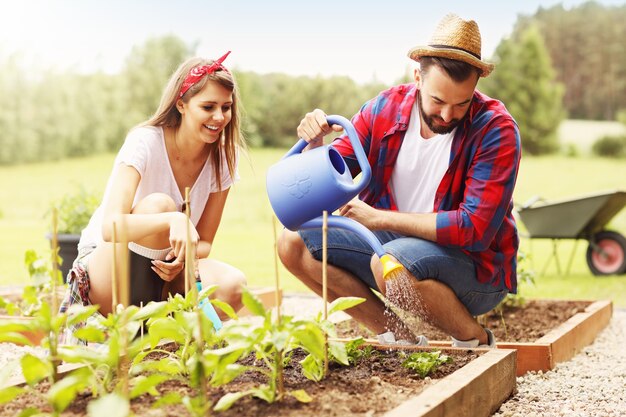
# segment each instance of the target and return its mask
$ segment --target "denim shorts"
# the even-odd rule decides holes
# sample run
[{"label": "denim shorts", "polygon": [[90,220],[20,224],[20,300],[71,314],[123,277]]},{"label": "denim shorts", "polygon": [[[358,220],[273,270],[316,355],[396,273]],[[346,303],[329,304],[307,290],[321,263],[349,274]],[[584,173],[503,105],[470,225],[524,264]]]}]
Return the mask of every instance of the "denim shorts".
[{"label": "denim shorts", "polygon": [[[435,279],[449,286],[472,316],[483,314],[494,308],[509,292],[504,286],[495,286],[478,282],[474,263],[471,258],[460,249],[445,247],[433,242],[388,231],[375,231],[373,232],[383,245],[385,252],[393,256],[418,280]],[[371,288],[378,290],[370,265],[373,250],[365,241],[353,232],[341,229],[329,228],[327,238],[327,263],[345,270],[356,276]],[[317,228],[298,231],[309,251],[315,259],[322,261],[322,231]]]}]

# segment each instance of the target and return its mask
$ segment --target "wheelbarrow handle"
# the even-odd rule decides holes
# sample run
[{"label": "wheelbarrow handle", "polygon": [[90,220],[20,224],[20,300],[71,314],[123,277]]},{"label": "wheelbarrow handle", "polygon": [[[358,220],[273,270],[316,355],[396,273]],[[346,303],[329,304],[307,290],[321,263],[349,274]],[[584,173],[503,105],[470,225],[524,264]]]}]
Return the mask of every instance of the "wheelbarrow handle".
[{"label": "wheelbarrow handle", "polygon": [[537,195],[535,195],[525,202],[521,207],[522,209],[526,209],[529,208],[538,202],[545,202],[545,201],[541,196]]}]

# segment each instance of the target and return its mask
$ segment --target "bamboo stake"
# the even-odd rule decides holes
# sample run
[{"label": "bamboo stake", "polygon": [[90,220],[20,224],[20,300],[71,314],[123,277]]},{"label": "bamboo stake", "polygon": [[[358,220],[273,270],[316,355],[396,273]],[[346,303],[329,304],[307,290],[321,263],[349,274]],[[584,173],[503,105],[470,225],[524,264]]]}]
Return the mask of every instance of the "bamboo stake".
[{"label": "bamboo stake", "polygon": [[[328,320],[328,312],[327,303],[328,299],[327,288],[327,243],[328,221],[328,213],[325,209],[323,212],[322,237],[322,283],[323,305],[323,314],[324,320]],[[329,367],[328,348],[328,337],[325,333],[324,360],[324,375],[328,374]]]},{"label": "bamboo stake", "polygon": [[[53,207],[52,216],[52,281],[51,285],[52,289],[51,298],[51,314],[52,318],[56,317],[58,309],[56,293],[58,264],[58,243],[57,234],[58,230],[57,215],[58,215],[56,207]],[[58,339],[52,330],[48,333],[49,339],[49,349],[52,360],[52,368],[53,368],[51,377],[53,382],[57,382],[59,380],[58,367],[62,362],[58,359]]]},{"label": "bamboo stake", "polygon": [[120,234],[121,235],[120,244],[122,250],[121,269],[122,267],[120,278],[120,301],[124,307],[128,307],[130,304],[130,287],[129,264],[129,255],[127,233],[125,225],[125,221]]},{"label": "bamboo stake", "polygon": [[114,314],[118,303],[117,284],[117,260],[116,247],[117,239],[116,224],[117,223],[113,222],[112,227],[112,275],[111,279],[112,291],[112,306],[111,310]]},{"label": "bamboo stake", "polygon": [[[186,237],[185,260],[184,270],[185,288],[185,295],[191,288],[190,286],[191,282],[191,275],[190,277],[192,263],[191,256],[190,234],[189,221],[190,218],[189,187],[185,187],[185,212],[187,220],[186,229]],[[195,288],[195,283],[193,283],[193,287]]]},{"label": "bamboo stake", "polygon": [[272,215],[272,224],[274,243],[274,260],[275,282],[275,301],[277,316],[277,323],[280,323],[281,319],[281,314],[282,302],[280,294],[280,286],[278,256],[277,240],[276,225],[276,217]]},{"label": "bamboo stake", "polygon": [[[53,206],[52,213],[52,267],[51,298],[51,303],[50,303],[53,317],[56,314],[58,309],[56,292],[57,294],[57,288],[58,262],[58,240],[57,236],[58,228],[57,215],[58,217],[57,208]],[[69,260],[65,260],[66,263]]]}]

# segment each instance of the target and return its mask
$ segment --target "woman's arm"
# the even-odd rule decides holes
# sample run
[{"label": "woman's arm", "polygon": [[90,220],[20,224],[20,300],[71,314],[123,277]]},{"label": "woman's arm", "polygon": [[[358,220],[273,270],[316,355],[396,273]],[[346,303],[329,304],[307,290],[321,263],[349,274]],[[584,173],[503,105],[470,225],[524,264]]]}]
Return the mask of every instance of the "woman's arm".
[{"label": "woman's arm", "polygon": [[200,258],[205,258],[209,256],[214,239],[221,220],[224,208],[230,188],[223,191],[212,193],[209,196],[202,215],[197,225],[197,229],[200,239],[197,249],[197,256]]},{"label": "woman's arm", "polygon": [[[123,228],[126,241],[139,241],[148,236],[169,231],[171,245],[177,257],[184,257],[184,248],[186,240],[186,217],[184,213],[174,212],[168,212],[153,214],[130,214],[135,194],[140,180],[140,176],[136,169],[123,163],[116,171],[111,193],[105,209],[102,228],[103,239],[109,243],[112,239],[112,226],[115,221],[119,240],[119,233]],[[198,236],[192,225],[192,242],[197,242]]]}]

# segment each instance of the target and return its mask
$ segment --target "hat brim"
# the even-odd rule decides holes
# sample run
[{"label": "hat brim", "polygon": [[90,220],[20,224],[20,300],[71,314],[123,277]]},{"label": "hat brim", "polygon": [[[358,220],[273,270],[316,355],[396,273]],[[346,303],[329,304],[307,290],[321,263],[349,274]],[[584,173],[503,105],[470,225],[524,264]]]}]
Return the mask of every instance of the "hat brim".
[{"label": "hat brim", "polygon": [[469,64],[477,68],[481,71],[480,77],[487,77],[492,72],[495,67],[494,64],[485,62],[466,52],[458,49],[426,46],[417,46],[408,51],[408,56],[415,61],[419,62],[420,57],[425,56],[432,56],[458,60]]}]

